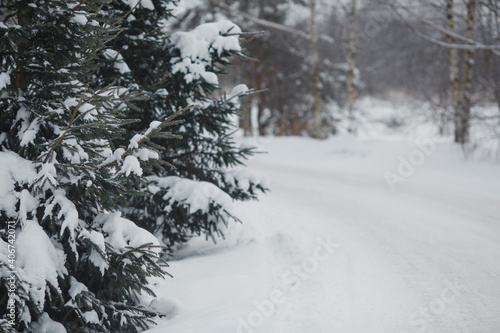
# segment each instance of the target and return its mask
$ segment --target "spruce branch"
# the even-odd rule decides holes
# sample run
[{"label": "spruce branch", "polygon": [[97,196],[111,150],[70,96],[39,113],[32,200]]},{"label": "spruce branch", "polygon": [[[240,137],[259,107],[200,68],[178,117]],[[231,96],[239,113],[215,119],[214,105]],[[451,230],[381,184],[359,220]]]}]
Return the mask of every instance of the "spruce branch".
[{"label": "spruce branch", "polygon": [[72,9],[73,12],[76,12],[80,7],[88,2],[88,0],[84,0],[80,2],[77,6]]},{"label": "spruce branch", "polygon": [[[70,130],[79,108],[83,103],[86,91],[88,90],[88,85],[86,85],[83,93],[73,113],[67,128],[65,131],[54,145],[49,151],[42,163],[46,163],[50,157],[52,153],[56,148],[63,140]],[[63,107],[69,111],[69,110],[63,102],[60,102]]]},{"label": "spruce branch", "polygon": [[[86,111],[79,115],[77,115],[79,110],[81,106],[95,99],[105,92],[115,89],[118,89],[118,87],[113,87],[114,83],[112,83],[107,86],[94,93],[89,97],[85,98],[87,92],[89,88],[88,84],[86,85],[82,94],[76,106],[75,107],[68,125],[66,129],[49,151],[45,157],[42,163],[47,163],[47,162],[54,151],[57,148],[72,129],[88,127],[92,124],[75,127],[73,125],[76,120],[92,111],[96,109],[96,106]],[[64,103],[63,101],[58,102],[69,112],[71,111]],[[110,98],[110,100],[120,100],[120,98],[115,98],[117,99]],[[91,125],[98,124],[95,123]]]},{"label": "spruce branch", "polygon": [[[139,5],[142,1],[143,0],[139,0],[130,10],[120,17],[112,24],[106,29],[99,33],[98,36],[102,35],[102,34],[111,30],[112,29],[130,15]],[[111,40],[117,37],[124,29],[120,29],[119,31]]]},{"label": "spruce branch", "polygon": [[[176,112],[172,115],[168,117],[156,128],[152,130],[147,134],[144,135],[142,139],[137,142],[137,145],[140,146],[144,141],[149,139],[149,137],[154,134],[152,133],[157,133],[161,128],[170,123],[169,122],[169,121],[175,118],[182,113],[187,110],[193,107],[194,107],[194,105],[190,105]],[[129,148],[122,154],[121,159],[123,159],[131,153],[133,149]],[[111,166],[116,164],[118,162],[115,160],[101,167],[101,169],[103,169]]]},{"label": "spruce branch", "polygon": [[105,125],[101,122],[93,122],[95,123],[91,123],[78,126],[73,127],[73,129],[80,129],[85,128],[92,127],[100,125]]}]

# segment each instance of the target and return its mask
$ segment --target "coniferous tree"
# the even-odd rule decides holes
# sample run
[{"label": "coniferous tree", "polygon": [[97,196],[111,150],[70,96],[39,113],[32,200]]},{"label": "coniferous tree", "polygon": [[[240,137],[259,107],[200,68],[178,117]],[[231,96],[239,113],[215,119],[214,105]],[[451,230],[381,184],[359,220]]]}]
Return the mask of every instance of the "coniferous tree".
[{"label": "coniferous tree", "polygon": [[110,54],[116,55],[108,57],[103,77],[104,83],[117,82],[136,87],[149,98],[139,103],[140,109],[134,116],[141,119],[140,123],[129,126],[129,135],[133,135],[152,120],[164,117],[188,104],[195,105],[182,116],[186,121],[175,132],[184,135],[182,140],[162,142],[170,148],[162,152],[161,159],[176,167],[163,169],[158,177],[148,177],[149,183],[141,189],[144,195],[133,197],[125,214],[150,231],[161,234],[168,247],[184,242],[194,234],[204,234],[210,237],[221,235],[224,227],[231,221],[237,220],[231,209],[231,201],[255,199],[260,191],[265,192],[268,186],[265,178],[238,168],[253,151],[252,147],[238,146],[231,135],[236,129],[232,122],[239,111],[238,97],[248,93],[246,86],[239,85],[229,94],[224,94],[219,90],[218,75],[223,74],[231,56],[242,52],[239,42],[240,28],[228,21],[205,24],[189,32],[177,32],[171,35],[166,23],[170,17],[169,1],[153,0],[134,4],[116,1],[105,10],[117,16],[129,16],[121,22],[122,33],[109,44]]},{"label": "coniferous tree", "polygon": [[[2,185],[0,209],[1,225],[0,280],[0,328],[22,331],[136,331],[146,328],[157,314],[138,305],[140,292],[152,293],[147,284],[147,277],[165,275],[160,263],[156,237],[126,218],[132,219],[152,231],[160,230],[169,246],[187,240],[193,233],[220,234],[223,225],[235,218],[231,210],[232,200],[256,199],[257,191],[267,190],[266,179],[244,170],[233,169],[252,152],[251,148],[237,147],[231,136],[231,118],[238,110],[237,98],[248,91],[246,87],[237,86],[230,95],[215,95],[217,77],[228,63],[229,56],[240,51],[238,40],[239,28],[228,21],[206,25],[189,33],[178,33],[169,38],[163,28],[169,14],[166,1],[117,1],[95,0],[83,2],[54,0],[37,3],[13,0],[0,2],[0,41],[2,56],[0,71],[0,143],[2,147],[0,169]],[[164,127],[178,124],[175,112],[189,104],[195,104],[180,130],[186,139],[169,142],[169,150],[161,151],[161,146],[150,141],[154,136],[161,140],[176,136],[159,131]],[[178,167],[173,171],[158,168],[169,162]],[[9,244],[15,242],[16,260],[12,261]],[[13,322],[5,309],[14,301]],[[15,292],[11,293],[11,281],[16,280]],[[151,176],[154,169],[160,170],[159,176]],[[138,123],[128,119],[138,117]]]},{"label": "coniferous tree", "polygon": [[[187,8],[177,19],[177,24],[181,27],[202,23],[217,17],[229,17],[245,31],[260,31],[258,38],[253,38],[245,44],[246,50],[245,54],[258,61],[250,61],[243,59],[235,63],[232,79],[243,76],[246,82],[250,82],[258,92],[245,100],[243,106],[246,112],[242,118],[241,125],[247,135],[258,131],[258,135],[302,135],[308,133],[314,136],[327,136],[333,129],[333,119],[327,110],[320,107],[322,103],[330,103],[332,91],[326,86],[333,75],[328,69],[323,49],[332,50],[332,39],[313,27],[322,25],[320,18],[325,17],[318,14],[325,9],[316,3],[317,10],[311,11],[314,1],[306,0],[252,0],[244,1],[210,0],[194,4]],[[251,113],[255,113],[256,123],[251,126]],[[321,134],[318,133],[318,119],[321,124]]]},{"label": "coniferous tree", "polygon": [[48,0],[42,1],[12,0],[0,2],[0,147],[0,328],[7,331],[50,332],[87,332],[92,331],[135,332],[148,327],[157,314],[139,305],[140,292],[153,293],[148,287],[147,277],[167,275],[159,258],[158,241],[153,235],[122,216],[119,212],[127,198],[138,193],[134,187],[159,153],[147,142],[173,118],[152,122],[128,141],[123,141],[127,119],[132,103],[145,97],[127,88],[114,85],[98,86],[97,74],[103,47],[117,34],[120,17],[102,15],[100,11],[108,2],[104,0],[75,1],[67,0]]}]

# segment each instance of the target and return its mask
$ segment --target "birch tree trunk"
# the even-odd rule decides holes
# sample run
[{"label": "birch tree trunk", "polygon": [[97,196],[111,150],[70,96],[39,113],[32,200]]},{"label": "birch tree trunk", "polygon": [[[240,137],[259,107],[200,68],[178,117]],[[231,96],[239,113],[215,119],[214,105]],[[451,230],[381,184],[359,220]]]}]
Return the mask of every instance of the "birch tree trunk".
[{"label": "birch tree trunk", "polygon": [[[463,91],[460,111],[461,113],[457,114],[458,119],[458,123],[455,141],[463,144],[469,141],[470,113],[472,105],[471,101],[472,93],[472,79],[474,63],[474,50],[472,49],[466,51],[463,85]],[[474,29],[476,6],[476,0],[469,0],[467,4],[467,30],[466,37],[473,40],[474,34]]]},{"label": "birch tree trunk", "polygon": [[319,58],[318,49],[318,38],[316,22],[316,0],[310,0],[311,24],[310,44],[311,50],[311,65],[312,87],[313,106],[312,109],[312,121],[311,136],[318,139],[322,138],[321,127],[321,111],[322,107],[321,102],[321,97],[319,88],[320,80]]},{"label": "birch tree trunk", "polygon": [[[455,142],[459,142],[461,136],[463,131],[462,125],[460,122],[460,118],[458,115],[462,114],[461,110],[461,84],[459,76],[459,69],[458,48],[450,48],[449,61],[449,77],[452,90],[452,95],[454,112],[455,126]],[[447,24],[448,31],[453,34],[456,33],[454,11],[453,13],[454,1],[452,0],[446,0]],[[449,34],[449,44],[456,44],[456,38]]]},{"label": "birch tree trunk", "polygon": [[[258,93],[254,95],[256,100],[255,105],[257,108],[257,124],[253,124],[251,128],[258,128],[258,135],[262,136],[266,134],[266,125],[264,121],[265,98],[262,93]],[[263,69],[261,65],[257,63],[254,63],[253,67],[254,83],[254,87],[257,91],[261,91],[263,87],[262,88],[262,83]],[[254,135],[257,133],[253,133]]]},{"label": "birch tree trunk", "polygon": [[354,133],[354,135],[357,131],[357,127],[355,123],[354,112],[355,105],[357,98],[357,93],[354,81],[355,77],[356,61],[355,62],[356,50],[355,42],[356,34],[355,20],[356,12],[356,0],[351,0],[351,6],[350,10],[348,14],[349,18],[349,39],[347,57],[348,69],[347,82],[348,102],[349,132]]},{"label": "birch tree trunk", "polygon": [[496,101],[499,109],[500,111],[500,88],[497,87],[494,92],[495,98]]}]

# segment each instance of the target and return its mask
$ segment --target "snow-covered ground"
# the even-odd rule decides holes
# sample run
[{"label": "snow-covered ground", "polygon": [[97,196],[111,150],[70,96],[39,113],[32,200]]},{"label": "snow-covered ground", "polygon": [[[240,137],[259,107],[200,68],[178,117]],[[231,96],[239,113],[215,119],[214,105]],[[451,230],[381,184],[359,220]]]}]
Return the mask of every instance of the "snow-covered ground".
[{"label": "snow-covered ground", "polygon": [[262,332],[277,333],[434,332],[499,332],[500,328],[500,168],[499,162],[465,160],[463,152],[446,139],[429,136],[432,131],[419,130],[417,135],[375,135],[365,133],[357,138],[343,135],[320,141],[304,138],[271,138],[258,141],[269,152],[258,156],[248,164],[253,168],[270,176],[272,191],[258,202],[236,203],[236,211],[244,224],[231,226],[224,240],[215,245],[200,238],[194,239],[178,253],[179,259],[170,261],[169,271],[175,278],[157,282],[155,289],[159,299],[152,304],[168,315],[147,333],[189,333]]}]

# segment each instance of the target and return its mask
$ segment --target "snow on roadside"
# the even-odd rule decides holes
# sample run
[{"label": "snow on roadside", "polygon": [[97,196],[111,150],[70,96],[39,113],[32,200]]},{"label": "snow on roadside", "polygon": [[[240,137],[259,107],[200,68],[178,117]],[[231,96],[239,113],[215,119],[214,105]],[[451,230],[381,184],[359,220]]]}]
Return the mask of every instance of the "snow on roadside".
[{"label": "snow on roadside", "polygon": [[[156,282],[155,291],[159,297],[150,305],[166,314],[149,333],[172,332],[298,333],[307,332],[403,332],[424,331],[454,332],[475,329],[486,331],[500,323],[488,313],[500,306],[494,297],[500,294],[493,277],[500,273],[493,264],[500,256],[497,221],[500,217],[500,169],[498,162],[466,160],[462,150],[447,139],[425,134],[425,130],[392,134],[372,128],[370,134],[357,138],[344,134],[324,141],[295,137],[262,139],[268,152],[255,158],[250,165],[270,174],[272,192],[257,202],[235,203],[235,213],[244,223],[231,225],[225,239],[213,244],[202,237],[195,238],[179,251],[168,270],[175,278]],[[388,171],[400,178],[392,191],[387,179]],[[444,313],[434,314],[432,309],[436,304],[445,306]],[[430,311],[429,320],[418,311]]]},{"label": "snow on roadside", "polygon": [[[293,332],[292,327],[299,327],[291,315],[299,305],[295,295],[304,293],[311,285],[309,280],[314,281],[325,268],[320,264],[330,261],[337,246],[337,242],[330,230],[320,223],[311,220],[300,209],[290,210],[284,203],[268,198],[262,198],[261,202],[238,203],[236,209],[239,217],[244,221],[244,225],[232,225],[225,239],[216,244],[209,243],[202,238],[196,238],[178,252],[179,260],[170,261],[168,270],[175,278],[158,282],[155,288],[159,301],[153,301],[153,306],[165,309],[167,317],[160,321],[160,325],[146,332],[152,333],[163,332],[166,328],[170,332],[248,332],[257,323],[259,330],[271,332],[287,327],[287,332]],[[312,282],[312,289],[321,284]],[[316,253],[320,259],[314,259]]]}]

